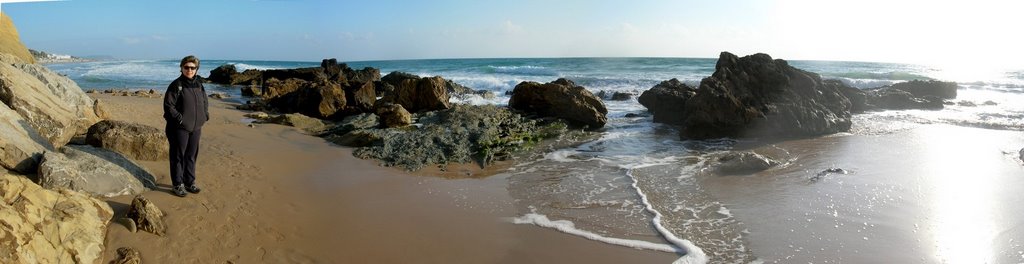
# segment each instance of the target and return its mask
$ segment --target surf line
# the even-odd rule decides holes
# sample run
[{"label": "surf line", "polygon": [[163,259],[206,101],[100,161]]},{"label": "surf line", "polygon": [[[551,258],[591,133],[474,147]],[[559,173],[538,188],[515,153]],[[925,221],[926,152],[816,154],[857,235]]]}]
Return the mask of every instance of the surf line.
[{"label": "surf line", "polygon": [[632,181],[631,185],[636,192],[640,197],[647,211],[654,215],[652,222],[658,232],[670,243],[682,251],[684,255],[673,263],[677,264],[694,263],[692,264],[703,263],[707,263],[708,259],[703,250],[692,243],[691,241],[679,238],[661,224],[662,214],[653,207],[648,198],[639,186],[638,180],[633,173],[634,169],[647,166],[633,166],[628,168],[626,173]]}]

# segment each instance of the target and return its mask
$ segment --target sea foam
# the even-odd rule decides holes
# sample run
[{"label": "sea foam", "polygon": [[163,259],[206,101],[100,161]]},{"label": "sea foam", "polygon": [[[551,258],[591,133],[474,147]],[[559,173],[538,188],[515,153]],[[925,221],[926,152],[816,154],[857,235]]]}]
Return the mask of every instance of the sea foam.
[{"label": "sea foam", "polygon": [[656,243],[645,241],[605,237],[598,234],[576,228],[573,222],[566,220],[560,220],[552,221],[546,215],[530,213],[523,216],[511,219],[514,224],[530,224],[542,227],[551,228],[569,234],[609,244],[628,247],[645,250],[650,250],[666,252],[683,253],[680,249],[672,245]]}]

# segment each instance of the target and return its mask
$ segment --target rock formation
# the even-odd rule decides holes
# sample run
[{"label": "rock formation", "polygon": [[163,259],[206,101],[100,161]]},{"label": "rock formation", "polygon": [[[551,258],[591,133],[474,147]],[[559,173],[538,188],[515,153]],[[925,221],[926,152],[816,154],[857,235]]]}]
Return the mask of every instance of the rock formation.
[{"label": "rock formation", "polygon": [[682,122],[681,138],[702,139],[726,137],[763,137],[784,138],[812,136],[847,131],[851,125],[850,102],[837,86],[822,81],[819,75],[791,67],[785,60],[774,60],[768,55],[759,53],[741,58],[723,51],[716,65],[716,70],[712,76],[703,79],[693,97],[686,101],[683,111],[678,113]]},{"label": "rock formation", "polygon": [[49,141],[37,134],[35,130],[17,113],[5,104],[0,101],[0,136],[0,167],[26,174],[34,173],[44,152],[48,150],[52,151],[53,148]]},{"label": "rock formation", "polygon": [[89,128],[86,138],[87,144],[116,152],[135,160],[145,160],[149,161],[164,160],[168,160],[169,144],[165,134],[161,129],[140,124],[111,120],[104,120],[95,124]]},{"label": "rock formation", "polygon": [[132,201],[130,206],[126,214],[126,218],[130,219],[135,223],[137,228],[154,234],[162,237],[166,232],[167,228],[163,221],[164,214],[162,212],[157,206],[141,195],[137,195]]},{"label": "rock formation", "polygon": [[683,124],[683,115],[680,115],[683,111],[686,101],[693,97],[696,93],[696,88],[691,87],[674,78],[669,80],[661,82],[650,89],[642,93],[638,99],[638,102],[645,107],[653,114],[653,122],[679,125]]},{"label": "rock formation", "polygon": [[606,124],[608,112],[603,102],[591,92],[567,79],[561,78],[552,82],[544,84],[533,82],[522,82],[514,88],[508,104],[510,108],[542,116],[559,117],[573,124],[583,125],[593,129],[601,128]]},{"label": "rock formation", "polygon": [[64,146],[74,136],[85,132],[88,127],[100,120],[97,109],[93,100],[86,95],[77,84],[66,77],[52,71],[41,65],[18,63],[12,56],[5,54],[0,54],[0,100],[10,108],[14,110],[26,120],[28,125],[34,129],[56,147]]},{"label": "rock formation", "polygon": [[385,103],[377,107],[376,113],[380,118],[381,127],[386,128],[402,127],[412,124],[411,114],[400,105],[396,104]]},{"label": "rock formation", "polygon": [[411,78],[403,78],[394,81],[386,79],[381,80],[394,87],[394,91],[384,94],[381,100],[384,103],[390,103],[402,105],[408,111],[414,113],[446,109],[450,107],[449,101],[450,97],[447,88],[447,82],[439,76],[431,77],[418,77],[414,76]]},{"label": "rock formation", "polygon": [[0,195],[4,201],[0,205],[0,263],[99,263],[103,261],[104,241],[107,232],[106,228],[113,214],[112,210],[106,203],[90,197],[84,194],[64,189],[55,191],[45,189],[23,176],[0,174]]},{"label": "rock formation", "polygon": [[102,149],[89,146],[68,145],[62,148],[60,152],[46,152],[39,167],[38,175],[40,184],[44,187],[50,189],[65,188],[86,193],[97,196],[108,197],[139,194],[148,190],[156,188],[154,177],[134,162],[117,153]]}]

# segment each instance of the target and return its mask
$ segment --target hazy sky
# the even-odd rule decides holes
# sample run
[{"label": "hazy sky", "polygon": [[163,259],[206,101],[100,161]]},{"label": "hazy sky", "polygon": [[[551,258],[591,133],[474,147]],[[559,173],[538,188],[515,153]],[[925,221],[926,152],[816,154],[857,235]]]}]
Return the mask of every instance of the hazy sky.
[{"label": "hazy sky", "polygon": [[210,59],[318,60],[332,56],[344,61],[390,59],[504,57],[716,57],[721,50],[743,55],[762,52],[785,59],[876,61],[953,65],[1024,63],[1024,14],[1024,1],[940,1],[863,0],[845,1],[809,0],[773,1],[597,1],[490,1],[486,0],[378,1],[257,1],[251,0],[161,1],[75,0],[70,1],[4,4],[2,10],[14,20],[24,43],[31,48],[73,55],[109,55],[121,58],[179,58],[187,53]]}]

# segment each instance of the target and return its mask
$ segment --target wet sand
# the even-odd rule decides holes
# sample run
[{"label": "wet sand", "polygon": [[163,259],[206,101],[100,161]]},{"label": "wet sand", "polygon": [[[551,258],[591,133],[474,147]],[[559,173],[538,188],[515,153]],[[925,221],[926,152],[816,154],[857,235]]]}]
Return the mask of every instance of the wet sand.
[{"label": "wet sand", "polygon": [[[704,176],[700,182],[707,192],[723,202],[750,232],[745,238],[754,255],[768,263],[1024,263],[1024,167],[1014,151],[1024,145],[1024,133],[932,124],[900,124],[900,128],[877,134],[837,135],[813,139],[789,141],[756,148],[756,152],[788,157],[786,165],[748,176]],[[817,174],[829,168],[840,168],[849,172],[829,174],[811,181]]]},{"label": "wet sand", "polygon": [[[380,167],[373,161],[354,158],[350,149],[336,146],[290,127],[266,124],[251,128],[242,122],[243,111],[234,110],[229,103],[211,100],[211,121],[204,127],[197,169],[197,182],[204,191],[181,199],[168,193],[170,180],[166,161],[140,163],[156,176],[161,189],[143,194],[164,211],[168,232],[163,238],[145,232],[131,233],[122,225],[113,222],[109,227],[105,255],[108,260],[114,259],[118,247],[133,247],[139,250],[145,263],[670,263],[679,257],[674,254],[613,246],[534,226],[511,224],[509,218],[516,216],[507,188],[508,176],[501,174],[483,178],[453,179],[451,173],[485,175],[493,172],[460,167],[449,169],[448,175],[430,176],[441,172],[408,173],[397,169]],[[90,94],[104,102],[111,119],[131,121],[163,129],[161,99]],[[116,197],[108,200],[118,217],[124,213],[132,197]]]}]

